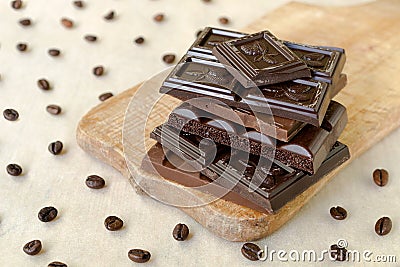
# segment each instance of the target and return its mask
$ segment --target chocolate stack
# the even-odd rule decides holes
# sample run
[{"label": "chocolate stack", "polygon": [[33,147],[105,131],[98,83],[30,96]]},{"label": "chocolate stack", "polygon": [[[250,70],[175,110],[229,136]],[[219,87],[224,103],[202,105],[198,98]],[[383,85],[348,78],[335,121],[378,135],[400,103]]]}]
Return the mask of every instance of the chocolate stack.
[{"label": "chocolate stack", "polygon": [[196,187],[213,182],[206,193],[217,194],[229,188],[229,193],[223,196],[227,200],[266,213],[273,213],[307,189],[350,157],[347,146],[337,141],[347,122],[346,108],[331,99],[347,84],[347,75],[342,73],[346,58],[344,50],[336,47],[314,46],[279,40],[268,31],[249,35],[215,28],[206,28],[163,83],[159,91],[185,101],[172,112],[165,123],[152,131],[151,137],[159,142],[151,148],[142,165],[147,171],[155,171],[165,178],[190,187]]}]

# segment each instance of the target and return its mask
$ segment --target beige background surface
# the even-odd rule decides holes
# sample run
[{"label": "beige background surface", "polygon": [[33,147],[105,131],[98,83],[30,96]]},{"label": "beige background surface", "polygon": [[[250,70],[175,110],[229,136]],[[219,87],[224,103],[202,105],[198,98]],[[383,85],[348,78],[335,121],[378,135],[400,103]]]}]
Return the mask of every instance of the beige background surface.
[{"label": "beige background surface", "polygon": [[[218,26],[218,17],[225,15],[231,19],[230,28],[239,29],[253,20],[288,1],[241,1],[215,0],[208,4],[198,0],[85,1],[88,5],[82,10],[75,9],[69,1],[30,0],[19,12],[11,9],[8,1],[0,1],[0,110],[11,107],[20,111],[20,119],[13,123],[0,118],[0,167],[16,161],[25,169],[22,177],[9,177],[4,171],[0,171],[0,249],[0,266],[44,266],[54,260],[64,261],[70,266],[133,266],[126,255],[128,250],[136,247],[148,249],[153,255],[150,266],[196,265],[223,266],[264,265],[272,263],[252,263],[243,258],[239,251],[242,244],[228,242],[214,236],[180,211],[135,194],[127,181],[114,170],[90,157],[80,150],[75,141],[75,127],[81,116],[98,102],[97,95],[109,90],[116,94],[166,67],[160,58],[164,52],[174,52],[180,57],[191,43],[197,30],[207,25]],[[257,242],[260,246],[267,245],[270,250],[313,249],[321,251],[341,238],[347,239],[351,249],[370,250],[376,254],[400,255],[398,222],[400,218],[398,211],[400,198],[398,181],[400,149],[397,145],[400,135],[400,131],[396,131],[346,168],[290,222],[272,236]],[[387,187],[378,189],[371,181],[371,173],[375,167],[385,167],[390,171],[391,179]],[[394,229],[387,237],[379,237],[373,231],[375,221],[385,214],[393,219]],[[171,238],[172,227],[180,221],[188,224],[193,235],[187,242],[178,243]],[[51,204],[59,209],[59,216],[56,221],[45,224],[36,219],[38,210]],[[88,174],[99,174],[106,179],[107,187],[98,191],[89,190],[83,183]],[[106,231],[103,225],[104,218],[109,215],[119,215],[125,223],[123,230],[114,233]],[[31,257],[22,253],[22,245],[33,239],[42,239],[44,248],[41,254]],[[340,204],[349,211],[349,218],[341,222],[329,218],[329,207]],[[47,152],[48,143],[59,139],[65,143],[65,154],[56,157]],[[43,93],[36,86],[36,80],[47,76],[55,89]],[[52,103],[60,104],[65,110],[58,118],[46,113],[45,106]],[[75,20],[76,28],[68,30],[60,26],[59,20],[63,15]],[[92,67],[103,63],[108,73],[98,79],[91,74]],[[31,49],[23,55],[14,48],[18,41],[27,41]],[[31,17],[35,23],[29,28],[22,28],[16,22],[23,17]],[[61,48],[63,55],[57,59],[49,57],[46,50],[51,47]],[[101,17],[112,8],[117,12],[116,20],[106,23]],[[100,42],[89,44],[81,38],[88,33],[98,34]],[[354,4],[366,1],[313,1],[306,2],[324,4]],[[151,16],[162,11],[168,16],[162,24],[154,23]],[[132,40],[140,34],[147,38],[144,46],[136,46]]]}]

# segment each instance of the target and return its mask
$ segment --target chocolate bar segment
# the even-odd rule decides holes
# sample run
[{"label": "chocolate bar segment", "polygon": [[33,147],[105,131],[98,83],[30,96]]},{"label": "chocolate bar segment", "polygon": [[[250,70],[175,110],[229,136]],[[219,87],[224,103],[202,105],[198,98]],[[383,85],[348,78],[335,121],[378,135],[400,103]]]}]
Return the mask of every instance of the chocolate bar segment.
[{"label": "chocolate bar segment", "polygon": [[295,53],[299,58],[305,62],[312,72],[313,79],[318,80],[332,84],[337,83],[340,75],[344,67],[346,59],[345,51],[341,48],[331,47],[315,46],[300,44],[284,41],[283,43]]},{"label": "chocolate bar segment", "polygon": [[[326,174],[341,164],[349,158],[349,153],[347,147],[340,143],[336,143],[325,160],[321,167],[315,175],[310,176],[300,171],[293,171],[289,173],[274,164],[267,170],[263,170],[263,166],[255,167],[260,164],[259,157],[245,154],[236,150],[232,151],[223,145],[218,145],[218,154],[214,161],[207,165],[203,165],[201,173],[196,165],[192,170],[185,160],[200,156],[198,137],[181,133],[178,147],[171,145],[170,135],[161,140],[161,132],[171,130],[166,126],[155,128],[152,134],[153,138],[163,143],[164,148],[171,149],[164,154],[163,149],[159,143],[154,146],[143,161],[142,167],[147,171],[156,172],[165,178],[190,187],[197,187],[212,182],[212,186],[207,188],[209,192],[218,196],[225,192],[223,188],[231,190],[223,198],[232,202],[264,212],[272,213],[276,211],[320,179]],[[260,186],[256,188],[250,186],[256,172],[262,179]],[[177,168],[174,164],[185,165],[187,171]],[[184,159],[177,156],[182,154]],[[172,159],[173,165],[168,159]],[[218,179],[221,175],[223,179]],[[249,190],[250,187],[254,190]]]},{"label": "chocolate bar segment", "polygon": [[163,83],[160,89],[160,93],[166,93],[184,101],[198,97],[209,97],[217,99],[229,105],[229,106],[262,113],[272,111],[273,115],[308,123],[318,126],[322,123],[323,118],[330,101],[330,86],[326,83],[310,80],[298,80],[261,87],[245,88],[228,72],[222,64],[189,56],[185,56],[170,74]]},{"label": "chocolate bar segment", "polygon": [[301,78],[311,77],[311,73],[304,62],[273,35],[268,30],[254,34],[248,35],[244,37],[220,43],[213,49],[213,53],[221,63],[230,66],[238,71],[231,74],[245,87],[251,87],[252,85],[249,80],[253,82],[258,86],[269,85]]},{"label": "chocolate bar segment", "polygon": [[188,51],[188,54],[193,56],[202,57],[212,60],[217,61],[216,57],[212,53],[212,49],[219,43],[246,36],[247,34],[228,30],[209,27],[206,27],[200,34],[195,41]]},{"label": "chocolate bar segment", "polygon": [[260,155],[269,159],[275,159],[291,167],[305,171],[312,174],[316,172],[330,149],[336,141],[346,126],[347,120],[346,109],[339,103],[332,101],[326,114],[325,119],[321,127],[317,127],[310,125],[306,125],[291,141],[287,142],[278,141],[255,129],[251,128],[247,128],[241,125],[225,119],[224,115],[218,116],[209,113],[185,103],[176,108],[169,116],[167,125],[188,133],[211,139],[215,142],[221,144],[256,155]]}]

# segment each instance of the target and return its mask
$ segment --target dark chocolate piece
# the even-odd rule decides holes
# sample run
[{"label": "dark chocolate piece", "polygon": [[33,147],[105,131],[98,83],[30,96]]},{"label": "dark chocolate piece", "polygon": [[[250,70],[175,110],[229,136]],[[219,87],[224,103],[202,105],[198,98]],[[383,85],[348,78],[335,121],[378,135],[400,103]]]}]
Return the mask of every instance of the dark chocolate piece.
[{"label": "dark chocolate piece", "polygon": [[[336,92],[340,91],[344,86],[343,82],[345,77],[341,77],[341,73],[343,69],[346,59],[346,57],[344,49],[335,47],[316,46],[283,41],[283,43],[297,55],[301,60],[307,64],[311,71],[313,79],[329,83],[333,86],[332,91]],[[206,27],[200,34],[187,53],[189,55],[215,61],[219,61],[212,53],[212,49],[219,43],[246,36],[247,34],[228,30],[208,27]]]},{"label": "dark chocolate piece", "polygon": [[[248,161],[248,154],[236,150],[230,153],[230,148],[218,144],[218,151],[216,159],[211,163],[205,165],[198,163],[203,167],[201,173],[198,166],[193,166],[192,170],[184,158],[176,156],[181,154],[186,159],[195,159],[200,157],[199,142],[198,136],[183,133],[178,137],[180,146],[176,147],[171,141],[172,135],[163,136],[161,140],[161,131],[166,132],[173,130],[167,126],[155,128],[151,136],[162,143],[168,154],[164,155],[163,148],[159,142],[152,147],[143,161],[142,166],[147,171],[156,172],[165,178],[179,183],[189,187],[196,187],[208,184],[213,181],[207,193],[219,195],[227,189],[232,189],[223,198],[229,201],[264,212],[270,213],[276,211],[316,182],[324,176],[349,158],[349,152],[346,146],[338,142],[333,147],[321,167],[315,175],[310,176],[300,171],[287,172],[273,164],[269,170],[263,170],[263,165],[256,167],[260,160],[257,156],[251,155]],[[251,186],[256,172],[262,180],[259,187]],[[186,172],[176,167],[168,159],[172,160],[178,166],[185,165]],[[216,180],[221,174],[223,179]]]},{"label": "dark chocolate piece", "polygon": [[213,49],[213,53],[221,63],[230,66],[239,71],[231,74],[245,87],[251,87],[253,83],[249,83],[249,79],[258,86],[268,85],[288,81],[299,78],[304,78],[311,77],[311,73],[306,64],[271,33],[268,31],[264,31],[253,34],[240,38],[220,43]]},{"label": "dark chocolate piece", "polygon": [[314,79],[329,83],[331,84],[337,82],[342,71],[346,60],[345,50],[341,48],[331,47],[315,46],[303,44],[299,44],[286,41],[283,43],[294,52],[300,59],[304,61],[311,70]]},{"label": "dark chocolate piece", "polygon": [[217,143],[223,144],[255,155],[260,155],[269,159],[275,159],[291,167],[305,171],[312,174],[316,172],[330,149],[336,141],[346,126],[347,120],[347,116],[345,107],[334,101],[332,101],[326,114],[324,122],[321,127],[315,127],[311,125],[306,125],[291,141],[287,142],[277,141],[263,133],[251,128],[247,128],[242,125],[227,120],[223,117],[210,114],[205,111],[184,103],[175,109],[169,116],[166,124],[182,131],[210,139]]},{"label": "dark chocolate piece", "polygon": [[245,88],[237,82],[221,63],[188,56],[185,56],[170,74],[164,82],[160,90],[161,93],[166,93],[184,101],[198,97],[209,97],[217,99],[231,106],[262,113],[268,113],[272,111],[273,115],[288,118],[318,126],[322,123],[323,118],[330,101],[330,86],[326,83],[310,80],[298,80],[257,88]]}]

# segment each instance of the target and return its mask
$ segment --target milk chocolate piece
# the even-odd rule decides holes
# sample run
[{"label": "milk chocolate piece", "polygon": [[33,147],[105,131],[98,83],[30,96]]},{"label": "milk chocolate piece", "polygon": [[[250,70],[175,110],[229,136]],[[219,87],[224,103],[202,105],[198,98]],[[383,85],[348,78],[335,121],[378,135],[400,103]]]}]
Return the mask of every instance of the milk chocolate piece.
[{"label": "milk chocolate piece", "polygon": [[258,33],[253,34],[240,38],[220,43],[213,49],[213,53],[221,63],[230,66],[240,72],[232,72],[232,75],[245,87],[251,87],[252,85],[249,80],[253,82],[258,86],[262,86],[284,82],[299,78],[311,77],[311,72],[305,63],[294,53],[289,49],[271,33],[268,31],[263,31]]},{"label": "milk chocolate piece", "polygon": [[[165,156],[162,146],[158,143],[150,149],[142,164],[143,169],[152,172],[156,172],[165,178],[179,183],[189,187],[197,187],[214,181],[208,189],[208,193],[221,195],[225,188],[231,190],[223,198],[229,201],[267,213],[273,213],[300,194],[324,176],[349,158],[349,153],[346,146],[338,142],[333,147],[321,167],[315,175],[310,176],[300,171],[293,171],[289,173],[274,164],[267,170],[263,170],[263,166],[256,167],[259,163],[260,158],[251,154],[248,160],[248,155],[243,152],[235,150],[231,152],[229,147],[218,145],[218,152],[216,157],[210,164],[204,165],[200,173],[198,166],[191,167],[188,163],[176,155],[182,155],[186,159],[194,159],[200,156],[198,136],[181,133],[178,147],[173,145],[169,136],[161,138],[161,132],[172,130],[167,126],[155,128],[152,134],[153,138],[163,143],[164,149],[168,148]],[[254,188],[250,186],[256,170],[262,180],[259,187]],[[175,164],[184,165],[187,172],[175,167],[168,159],[172,160]],[[222,175],[222,179],[216,179]],[[249,190],[250,187],[254,190]]]},{"label": "milk chocolate piece", "polygon": [[177,129],[206,138],[212,139],[214,142],[225,145],[256,155],[260,155],[269,159],[275,159],[291,167],[305,171],[312,174],[316,172],[329,151],[344,129],[347,122],[347,116],[345,107],[334,101],[332,101],[326,114],[325,119],[321,127],[317,127],[310,125],[306,125],[293,139],[288,142],[277,141],[263,133],[251,128],[247,128],[243,126],[225,119],[223,114],[220,116],[213,115],[185,103],[176,108],[169,116],[167,124]]},{"label": "milk chocolate piece", "polygon": [[176,67],[169,75],[163,83],[160,89],[160,93],[166,93],[184,101],[198,97],[209,97],[217,99],[233,107],[264,113],[271,111],[276,116],[288,118],[318,126],[322,123],[323,118],[330,101],[330,86],[326,83],[310,80],[299,80],[266,86],[260,88],[256,87],[252,88],[244,88],[220,63],[189,56],[184,56]]},{"label": "milk chocolate piece", "polygon": [[[221,103],[215,101],[211,101],[208,99],[198,98],[190,100],[190,104],[209,113],[219,116],[223,114],[224,119],[233,122],[243,124],[245,127],[254,129],[278,140],[285,142],[289,141],[307,124],[296,120],[279,117],[267,115],[262,113],[257,113],[239,108],[230,107]],[[333,88],[331,92],[333,98],[347,83],[347,78],[346,74],[341,74],[337,83],[337,87]]]},{"label": "milk chocolate piece", "polygon": [[238,124],[241,124],[245,127],[257,131],[281,141],[286,142],[290,141],[306,124],[306,123],[301,122],[290,119],[279,117],[261,113],[257,113],[239,108],[230,107],[221,103],[208,100],[210,99],[197,98],[189,101],[190,105],[205,111],[210,114],[217,116],[223,116],[225,120]]}]

